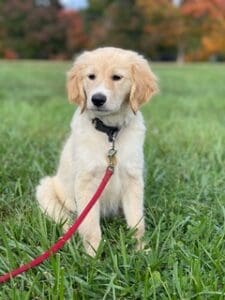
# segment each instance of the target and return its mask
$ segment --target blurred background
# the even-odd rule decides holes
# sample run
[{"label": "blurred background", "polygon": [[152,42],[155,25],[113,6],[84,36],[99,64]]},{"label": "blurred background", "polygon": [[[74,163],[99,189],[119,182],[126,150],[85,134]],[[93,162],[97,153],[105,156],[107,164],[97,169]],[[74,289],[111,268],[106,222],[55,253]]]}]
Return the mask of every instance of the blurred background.
[{"label": "blurred background", "polygon": [[46,59],[63,60],[70,59],[76,54],[86,49],[92,49],[99,46],[116,46],[136,50],[155,61],[225,61],[225,0],[125,0],[121,1],[113,0],[0,0],[0,58],[9,59]]}]

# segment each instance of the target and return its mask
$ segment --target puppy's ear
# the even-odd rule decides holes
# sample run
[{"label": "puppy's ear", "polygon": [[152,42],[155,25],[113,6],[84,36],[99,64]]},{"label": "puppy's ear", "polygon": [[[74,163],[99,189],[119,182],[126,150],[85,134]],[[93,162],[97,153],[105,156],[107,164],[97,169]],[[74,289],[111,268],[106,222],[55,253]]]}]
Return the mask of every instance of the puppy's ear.
[{"label": "puppy's ear", "polygon": [[157,93],[159,91],[157,82],[157,78],[151,70],[147,60],[140,56],[139,55],[134,63],[133,63],[131,71],[132,73],[132,85],[130,95],[130,104],[132,109],[134,113],[136,113],[140,106],[145,103],[149,101],[153,95]]},{"label": "puppy's ear", "polygon": [[68,99],[70,103],[74,103],[80,106],[81,108],[81,112],[83,112],[86,106],[86,100],[85,93],[83,87],[82,80],[82,76],[81,71],[84,67],[79,61],[79,57],[75,62],[72,68],[67,74],[67,87]]}]

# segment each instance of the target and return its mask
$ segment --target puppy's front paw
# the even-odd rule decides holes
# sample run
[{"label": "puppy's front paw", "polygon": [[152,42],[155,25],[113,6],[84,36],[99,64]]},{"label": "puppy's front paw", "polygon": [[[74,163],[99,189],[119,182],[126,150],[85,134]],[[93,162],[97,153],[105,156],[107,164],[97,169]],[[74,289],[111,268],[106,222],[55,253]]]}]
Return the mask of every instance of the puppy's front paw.
[{"label": "puppy's front paw", "polygon": [[96,237],[96,239],[92,238],[91,240],[85,240],[84,242],[84,246],[87,253],[89,255],[92,257],[95,257],[96,254],[100,243],[101,239],[97,239]]},{"label": "puppy's front paw", "polygon": [[143,224],[139,224],[141,225],[136,229],[135,236],[137,242],[136,245],[136,250],[139,251],[144,249],[146,245],[146,244],[143,239],[145,230],[144,225],[144,223],[141,223]]},{"label": "puppy's front paw", "polygon": [[85,247],[86,252],[89,256],[94,257],[96,256],[97,249],[94,249],[89,243],[89,245]]},{"label": "puppy's front paw", "polygon": [[135,246],[136,251],[140,251],[145,249],[146,243],[145,242],[141,240],[137,240],[136,248]]}]

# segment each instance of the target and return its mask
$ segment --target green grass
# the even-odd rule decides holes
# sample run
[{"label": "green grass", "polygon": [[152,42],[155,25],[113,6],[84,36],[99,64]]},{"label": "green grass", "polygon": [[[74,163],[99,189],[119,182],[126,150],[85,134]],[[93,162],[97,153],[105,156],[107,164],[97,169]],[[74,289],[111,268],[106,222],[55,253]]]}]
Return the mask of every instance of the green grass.
[{"label": "green grass", "polygon": [[[77,236],[56,255],[40,266],[5,284],[0,287],[0,299],[172,299],[225,299],[225,100],[225,65],[189,65],[181,67],[172,64],[168,65],[159,64],[152,67],[160,78],[161,94],[143,109],[148,129],[145,146],[146,169],[145,207],[146,215],[146,237],[147,251],[135,253],[132,232],[128,231],[122,218],[102,222],[104,238],[96,258],[92,259],[85,254],[80,241]],[[62,145],[69,131],[69,125],[74,108],[66,102],[65,83],[65,72],[69,67],[69,63],[33,62],[4,62],[0,61],[0,234],[0,274],[8,271],[29,260],[39,254],[53,243],[61,234],[60,226],[56,226],[40,212],[34,198],[35,187],[41,177],[54,172]]]}]

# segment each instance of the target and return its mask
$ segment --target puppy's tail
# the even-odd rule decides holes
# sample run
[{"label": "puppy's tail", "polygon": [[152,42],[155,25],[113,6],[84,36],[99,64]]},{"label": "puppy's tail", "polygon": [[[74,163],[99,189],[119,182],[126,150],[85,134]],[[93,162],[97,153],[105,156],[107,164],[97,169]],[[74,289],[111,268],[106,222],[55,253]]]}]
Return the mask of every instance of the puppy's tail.
[{"label": "puppy's tail", "polygon": [[54,220],[56,222],[65,222],[69,217],[69,213],[67,209],[65,208],[63,199],[61,199],[57,193],[56,187],[55,184],[55,177],[44,177],[40,182],[36,189],[36,198],[40,206],[41,210]]}]

